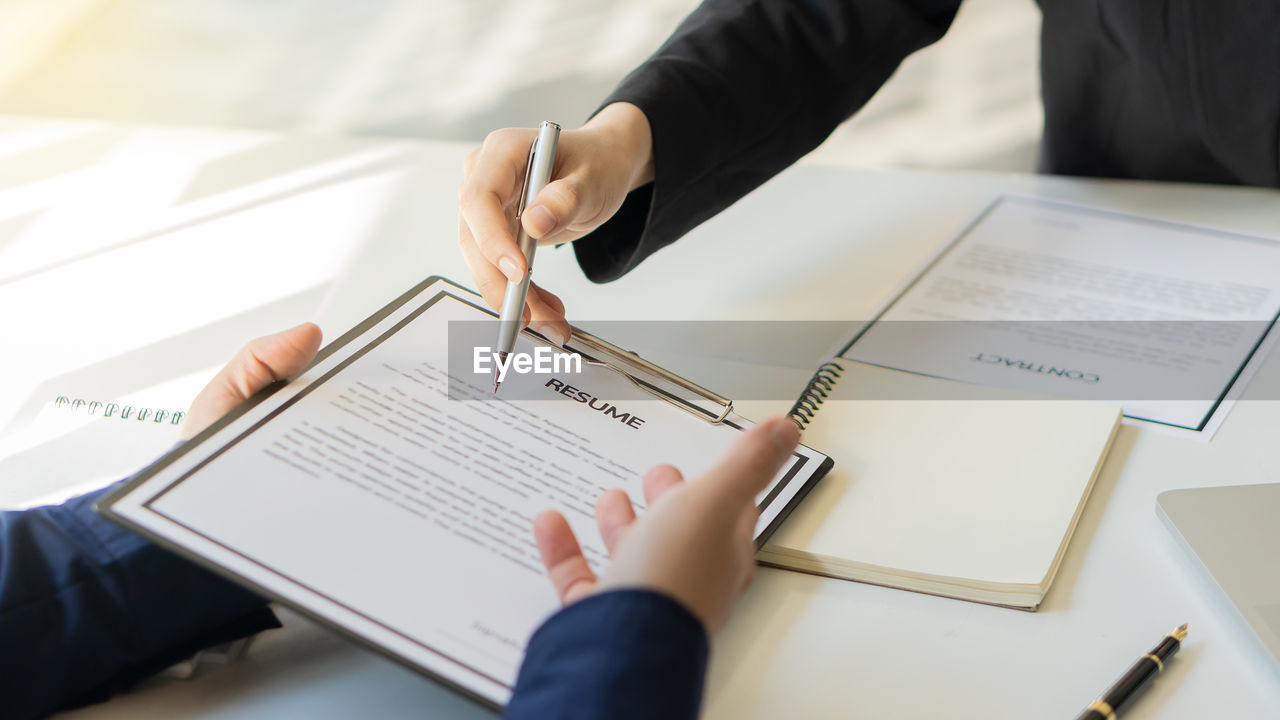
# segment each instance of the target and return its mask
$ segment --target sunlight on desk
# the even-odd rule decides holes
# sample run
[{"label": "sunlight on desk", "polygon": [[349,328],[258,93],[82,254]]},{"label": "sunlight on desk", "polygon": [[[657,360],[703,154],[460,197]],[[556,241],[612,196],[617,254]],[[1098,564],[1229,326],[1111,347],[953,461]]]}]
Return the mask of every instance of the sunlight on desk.
[{"label": "sunlight on desk", "polygon": [[[93,122],[4,120],[0,130],[0,333],[25,341],[3,359],[0,428],[0,507],[53,499],[116,479],[140,467],[176,441],[176,428],[155,416],[103,417],[106,405],[164,410],[171,419],[244,341],[313,318],[331,282],[387,220],[388,206],[415,167],[411,148],[393,143],[301,140],[254,132],[122,127]],[[110,453],[83,452],[86,447],[112,448]]]}]

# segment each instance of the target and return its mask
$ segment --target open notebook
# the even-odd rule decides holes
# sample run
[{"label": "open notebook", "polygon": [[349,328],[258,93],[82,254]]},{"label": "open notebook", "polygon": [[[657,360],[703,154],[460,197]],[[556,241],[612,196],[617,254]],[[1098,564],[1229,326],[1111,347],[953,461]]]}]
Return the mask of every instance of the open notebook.
[{"label": "open notebook", "polygon": [[806,425],[804,443],[824,449],[837,463],[767,544],[758,556],[766,563],[819,574],[1029,610],[1037,608],[1053,580],[1120,420],[1119,407],[1103,403],[1049,398],[1016,391],[988,388],[839,359],[823,366],[794,410],[794,418]]}]

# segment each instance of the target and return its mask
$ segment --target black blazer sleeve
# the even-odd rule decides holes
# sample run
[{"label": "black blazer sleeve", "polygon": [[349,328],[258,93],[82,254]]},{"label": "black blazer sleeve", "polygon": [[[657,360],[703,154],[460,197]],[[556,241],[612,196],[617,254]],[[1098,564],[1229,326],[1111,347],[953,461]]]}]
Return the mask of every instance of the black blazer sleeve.
[{"label": "black blazer sleeve", "polygon": [[941,38],[954,17],[960,0],[707,0],[685,20],[655,54],[623,80],[603,104],[623,101],[637,105],[645,114],[652,128],[655,181],[631,193],[616,215],[590,235],[574,243],[578,261],[588,277],[597,283],[617,279],[644,259],[725,208],[820,144],[838,124],[862,106],[910,53]]}]

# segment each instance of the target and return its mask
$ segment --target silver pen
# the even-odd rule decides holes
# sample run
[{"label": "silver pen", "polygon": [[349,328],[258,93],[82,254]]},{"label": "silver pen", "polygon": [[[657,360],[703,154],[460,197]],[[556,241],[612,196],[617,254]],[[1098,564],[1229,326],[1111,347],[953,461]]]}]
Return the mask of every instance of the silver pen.
[{"label": "silver pen", "polygon": [[[520,282],[508,281],[500,314],[497,347],[499,364],[505,364],[518,336],[529,287],[537,241],[530,237],[523,227],[521,217],[526,207],[548,183],[551,177],[560,129],[559,124],[543,121],[530,149],[522,195],[516,217],[517,232],[516,243],[526,259],[526,271]],[[494,391],[495,395],[500,385],[499,370],[495,366]]]}]

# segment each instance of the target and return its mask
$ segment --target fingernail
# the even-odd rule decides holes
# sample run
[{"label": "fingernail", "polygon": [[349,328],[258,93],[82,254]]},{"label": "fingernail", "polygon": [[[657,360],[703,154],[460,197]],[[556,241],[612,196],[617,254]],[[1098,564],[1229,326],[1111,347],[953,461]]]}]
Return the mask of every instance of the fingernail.
[{"label": "fingernail", "polygon": [[498,260],[498,267],[511,282],[519,282],[523,277],[523,273],[519,270],[519,266],[511,258],[504,256]]},{"label": "fingernail", "polygon": [[566,339],[562,337],[561,331],[554,326],[544,321],[535,321],[529,324],[529,329],[534,331],[540,334],[550,342],[560,347],[564,346]]},{"label": "fingernail", "polygon": [[537,205],[524,211],[523,216],[526,228],[531,234],[540,239],[551,233],[555,229],[556,221],[554,216],[545,206]]},{"label": "fingernail", "polygon": [[777,443],[781,446],[789,450],[794,448],[798,444],[800,437],[800,432],[798,426],[793,422],[789,420],[779,418],[771,421],[770,431]]}]

